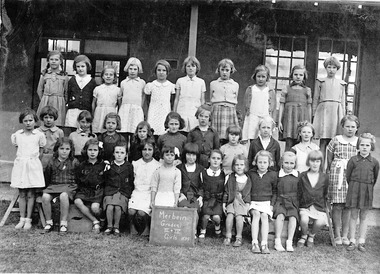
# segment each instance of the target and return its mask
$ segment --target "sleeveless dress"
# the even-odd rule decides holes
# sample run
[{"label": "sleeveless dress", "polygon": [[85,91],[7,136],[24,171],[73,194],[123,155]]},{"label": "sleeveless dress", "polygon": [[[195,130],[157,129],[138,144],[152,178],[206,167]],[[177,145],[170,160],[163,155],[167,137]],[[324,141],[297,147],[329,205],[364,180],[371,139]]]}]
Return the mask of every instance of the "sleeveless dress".
[{"label": "sleeveless dress", "polygon": [[225,176],[224,172],[221,170],[219,176],[211,176],[207,174],[207,170],[203,170],[201,174],[202,174],[204,194],[203,199],[202,215],[223,215],[223,209],[222,205],[224,188]]},{"label": "sleeveless dress", "polygon": [[310,88],[306,87],[302,87],[301,89],[296,89],[288,85],[285,91],[282,92],[280,102],[284,104],[284,110],[282,118],[283,132],[279,136],[279,140],[285,140],[286,138],[297,139],[298,135],[297,130],[297,123],[306,120],[310,122],[311,118],[309,114],[308,106],[312,107],[311,106],[312,101]]}]

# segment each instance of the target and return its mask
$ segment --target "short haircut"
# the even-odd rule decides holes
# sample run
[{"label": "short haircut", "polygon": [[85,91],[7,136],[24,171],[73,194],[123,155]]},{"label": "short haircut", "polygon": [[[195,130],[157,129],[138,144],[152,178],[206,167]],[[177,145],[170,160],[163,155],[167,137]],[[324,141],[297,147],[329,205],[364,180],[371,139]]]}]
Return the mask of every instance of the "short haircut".
[{"label": "short haircut", "polygon": [[199,146],[195,143],[192,143],[190,142],[185,144],[182,152],[181,159],[182,163],[186,163],[186,154],[195,154],[196,156],[196,162],[198,162],[200,154],[199,150]]},{"label": "short haircut", "polygon": [[183,129],[185,126],[185,122],[183,118],[176,112],[171,111],[166,117],[164,124],[165,129],[168,129],[169,127],[169,122],[171,119],[175,119],[175,120],[179,121],[180,127],[179,125],[179,129]]},{"label": "short haircut", "polygon": [[313,150],[311,151],[310,151],[307,157],[306,162],[306,164],[309,168],[310,166],[310,161],[320,160],[321,161],[320,170],[321,172],[323,169],[324,164],[323,157],[323,153],[319,150]]},{"label": "short haircut", "polygon": [[188,56],[184,61],[182,67],[182,72],[185,73],[186,73],[186,67],[190,62],[190,64],[194,64],[196,67],[196,74],[200,71],[201,67],[199,60],[194,56]]},{"label": "short haircut", "polygon": [[162,160],[164,155],[166,153],[173,153],[175,156],[175,147],[170,145],[166,145],[162,148],[160,156]]},{"label": "short haircut", "polygon": [[226,58],[219,61],[218,66],[215,72],[215,73],[219,74],[220,73],[220,69],[226,67],[226,66],[230,66],[231,70],[231,74],[235,73],[236,71],[236,69],[232,60],[227,58]]},{"label": "short haircut", "polygon": [[128,145],[127,142],[123,141],[118,141],[115,145],[113,149],[113,153],[115,152],[115,148],[118,147],[125,147],[127,153],[128,149]]},{"label": "short haircut", "polygon": [[218,149],[214,149],[212,150],[211,151],[209,157],[210,159],[213,153],[216,153],[220,155],[222,160],[223,160],[223,153]]},{"label": "short haircut", "polygon": [[267,116],[263,118],[259,121],[259,129],[260,129],[262,124],[265,123],[269,123],[271,126],[272,130],[273,130],[275,126],[275,122],[274,122],[273,118],[269,117],[271,116]]},{"label": "short haircut", "polygon": [[235,125],[231,125],[227,127],[226,132],[226,138],[228,141],[229,135],[229,134],[234,135],[238,135],[239,137],[239,141],[242,137],[242,130],[239,126]]},{"label": "short haircut", "polygon": [[78,71],[76,69],[76,64],[80,62],[84,62],[86,65],[87,69],[87,73],[88,75],[92,68],[92,66],[90,60],[86,55],[79,55],[74,58],[73,67],[74,71]]},{"label": "short haircut", "polygon": [[44,116],[48,115],[54,117],[54,120],[57,120],[58,116],[58,111],[55,107],[51,106],[46,106],[41,109],[39,117],[41,121],[43,120]]},{"label": "short haircut", "polygon": [[142,141],[140,145],[140,149],[143,150],[143,148],[146,146],[144,145],[149,145],[153,147],[154,154],[156,152],[157,146],[154,138],[152,137],[148,137],[148,138]]},{"label": "short haircut", "polygon": [[267,66],[263,65],[259,65],[255,68],[254,73],[251,77],[251,79],[255,81],[256,83],[256,77],[257,73],[262,71],[266,72],[267,76],[267,77],[266,81],[269,82],[270,80],[270,70]]},{"label": "short haircut", "polygon": [[170,73],[171,69],[171,67],[168,61],[161,59],[163,60],[158,60],[155,65],[154,70],[154,74],[157,75],[157,69],[159,65],[161,65],[165,67],[167,72],[167,76]]},{"label": "short haircut", "polygon": [[297,166],[297,158],[296,154],[292,151],[285,151],[281,157],[280,162],[281,166],[281,168],[285,157],[293,157],[295,160],[295,169]]},{"label": "short haircut", "polygon": [[130,57],[127,62],[127,63],[124,68],[124,71],[127,72],[128,72],[129,67],[132,65],[136,65],[138,68],[138,74],[143,73],[143,70],[141,62],[138,58],[134,57]]},{"label": "short haircut", "polygon": [[305,82],[308,78],[308,73],[305,66],[303,65],[295,65],[292,69],[290,74],[290,78],[291,80],[293,79],[293,75],[295,70],[303,70],[304,72],[304,78],[302,82],[305,83]]},{"label": "short haircut", "polygon": [[195,114],[195,116],[198,120],[200,114],[205,113],[203,112],[208,111],[210,114],[209,121],[213,120],[212,119],[212,105],[209,103],[205,103],[199,107],[198,108]]},{"label": "short haircut", "polygon": [[304,127],[308,127],[311,128],[312,133],[313,137],[315,135],[315,131],[314,127],[310,122],[305,120],[306,121],[298,122],[297,125],[297,140],[300,141],[301,141],[301,132]]},{"label": "short haircut", "polygon": [[354,115],[350,114],[348,115],[346,115],[341,119],[340,124],[342,128],[343,128],[347,120],[348,121],[352,121],[356,123],[357,129],[359,129],[360,125],[360,123],[358,117]]},{"label": "short haircut", "polygon": [[92,138],[88,140],[87,141],[84,146],[81,152],[82,158],[83,156],[85,160],[88,160],[88,156],[87,152],[88,148],[90,145],[94,145],[98,146],[99,152],[97,159],[100,160],[102,159],[103,153],[103,149],[99,146],[99,142],[96,138]]},{"label": "short haircut", "polygon": [[101,80],[103,84],[105,82],[103,78],[104,75],[106,70],[108,69],[113,70],[114,74],[113,84],[116,84],[118,80],[117,73],[117,67],[112,65],[105,65],[101,73]]},{"label": "short haircut", "polygon": [[29,115],[31,115],[36,123],[37,121],[38,123],[38,118],[35,111],[33,109],[29,108],[25,108],[24,111],[21,112],[19,116],[19,123],[23,123],[24,118]]},{"label": "short haircut", "polygon": [[337,67],[338,71],[341,67],[341,65],[339,61],[336,57],[332,56],[330,56],[325,59],[323,64],[326,69],[328,65],[332,65]]},{"label": "short haircut", "polygon": [[268,157],[269,165],[269,167],[274,166],[273,156],[272,155],[269,151],[263,150],[262,150],[258,152],[255,156],[252,164],[255,165],[257,165],[257,161],[258,157]]},{"label": "short haircut", "polygon": [[370,133],[361,133],[359,137],[357,143],[357,149],[359,149],[360,144],[363,139],[369,139],[371,142],[371,151],[374,151],[375,149],[375,145],[376,141],[375,136]]},{"label": "short haircut", "polygon": [[233,159],[231,169],[235,172],[236,172],[234,168],[235,165],[238,160],[244,160],[245,167],[244,168],[244,172],[247,172],[249,168],[248,160],[246,156],[243,155],[245,154],[240,154],[236,155]]},{"label": "short haircut", "polygon": [[111,112],[107,114],[104,119],[103,128],[106,129],[106,123],[107,119],[116,119],[116,125],[117,123],[116,130],[120,130],[121,128],[121,120],[120,116],[116,113],[115,112]]},{"label": "short haircut", "polygon": [[84,110],[80,112],[77,118],[77,120],[78,122],[84,119],[86,119],[87,122],[92,123],[93,119],[93,118],[90,112],[86,110]]},{"label": "short haircut", "polygon": [[70,147],[70,152],[68,158],[73,161],[74,157],[75,150],[73,141],[68,137],[60,137],[56,142],[53,149],[53,157],[57,159],[58,159],[59,155],[58,154],[58,149],[64,144],[68,144]]},{"label": "short haircut", "polygon": [[154,132],[150,125],[147,121],[142,121],[137,124],[135,132],[133,136],[133,142],[141,141],[140,139],[139,141],[138,132],[139,130],[145,127],[147,128],[147,138],[152,138]]}]

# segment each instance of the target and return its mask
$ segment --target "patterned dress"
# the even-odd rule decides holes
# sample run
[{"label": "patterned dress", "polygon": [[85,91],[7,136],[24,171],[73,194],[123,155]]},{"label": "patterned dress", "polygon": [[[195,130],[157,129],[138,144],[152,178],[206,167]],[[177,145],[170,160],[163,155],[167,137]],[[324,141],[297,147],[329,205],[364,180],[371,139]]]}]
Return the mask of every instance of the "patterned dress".
[{"label": "patterned dress", "polygon": [[332,203],[345,203],[346,199],[347,191],[348,187],[346,179],[346,169],[349,159],[357,154],[356,144],[357,142],[357,138],[350,142],[345,141],[342,135],[338,135],[331,140],[327,148],[328,152],[333,154],[333,160],[330,167],[329,182],[329,195]]},{"label": "patterned dress", "polygon": [[149,106],[147,122],[149,123],[154,130],[154,135],[161,135],[165,133],[165,129],[164,124],[167,114],[171,111],[170,99],[172,94],[175,94],[175,85],[169,81],[161,83],[156,80],[147,84],[144,90],[145,94],[151,96],[150,104]]}]

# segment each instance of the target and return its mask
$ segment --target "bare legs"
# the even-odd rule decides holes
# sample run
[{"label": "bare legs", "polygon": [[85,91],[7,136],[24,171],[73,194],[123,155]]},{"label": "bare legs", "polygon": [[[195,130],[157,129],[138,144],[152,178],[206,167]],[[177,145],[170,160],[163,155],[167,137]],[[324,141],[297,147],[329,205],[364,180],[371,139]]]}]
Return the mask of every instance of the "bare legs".
[{"label": "bare legs", "polygon": [[[60,217],[61,221],[67,222],[69,211],[69,198],[68,193],[64,192],[59,195],[60,203]],[[48,221],[52,220],[52,210],[51,203],[53,196],[47,193],[43,193],[42,198],[42,205],[47,222]]]},{"label": "bare legs", "polygon": [[[334,233],[336,238],[341,238],[346,239],[348,236],[350,217],[350,209],[346,208],[344,204],[333,204],[332,211],[332,218],[334,229]],[[342,233],[341,231],[342,228]]]},{"label": "bare legs", "polygon": [[32,219],[31,219],[34,207],[35,197],[35,189],[31,188],[32,189],[19,189],[19,199],[20,219],[19,223],[15,226],[16,229],[20,229],[22,228],[26,229],[26,230],[31,228],[31,223]]},{"label": "bare legs", "polygon": [[367,228],[368,226],[367,217],[369,210],[367,209],[363,209],[351,208],[350,211],[351,211],[350,226],[349,225],[350,230],[349,235],[350,242],[354,243],[356,242],[355,238],[357,221],[359,215],[360,220],[359,229],[359,241],[360,245],[365,243]]}]

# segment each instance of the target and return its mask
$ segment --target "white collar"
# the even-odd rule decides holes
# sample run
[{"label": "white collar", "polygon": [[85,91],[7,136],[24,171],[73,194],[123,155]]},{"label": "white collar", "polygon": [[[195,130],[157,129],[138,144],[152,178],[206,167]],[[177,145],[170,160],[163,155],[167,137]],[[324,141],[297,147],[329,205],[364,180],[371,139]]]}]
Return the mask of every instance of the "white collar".
[{"label": "white collar", "polygon": [[194,75],[191,79],[187,74],[185,77],[187,81],[196,81],[197,77],[197,75]]},{"label": "white collar", "polygon": [[342,135],[337,135],[336,137],[339,142],[343,144],[351,144],[351,145],[356,147],[358,138],[359,137],[355,136],[354,140],[353,140],[350,142],[346,141],[343,137]]},{"label": "white collar", "polygon": [[171,84],[171,82],[167,80],[166,81],[162,83],[156,80],[155,81],[154,79],[153,84],[158,87],[163,86],[165,87]]},{"label": "white collar", "polygon": [[279,178],[284,177],[288,175],[293,175],[294,177],[298,177],[298,173],[297,171],[293,169],[291,173],[285,173],[285,171],[281,168],[280,172],[279,170],[279,175],[277,176],[281,177]]},{"label": "white collar", "polygon": [[126,81],[140,81],[140,77],[130,78],[128,75],[126,78]]},{"label": "white collar", "polygon": [[230,78],[231,79],[225,80],[223,80],[220,76],[217,80],[217,81],[227,83],[233,83],[234,81],[234,80]]}]

